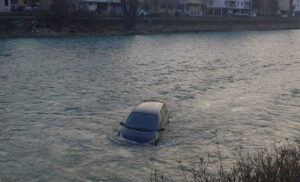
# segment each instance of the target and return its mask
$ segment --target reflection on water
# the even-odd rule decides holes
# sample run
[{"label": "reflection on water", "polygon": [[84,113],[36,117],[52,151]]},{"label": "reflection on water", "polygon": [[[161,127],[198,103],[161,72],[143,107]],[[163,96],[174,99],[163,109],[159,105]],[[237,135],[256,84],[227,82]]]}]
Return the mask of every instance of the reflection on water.
[{"label": "reflection on water", "polygon": [[[63,38],[32,38],[0,40],[0,181],[144,181],[148,179],[152,170],[156,169],[163,173],[171,181],[182,179],[181,170],[188,171],[195,165],[199,157],[210,153],[212,158],[217,157],[214,131],[218,129],[218,136],[224,160],[229,162],[237,156],[235,149],[239,148],[246,151],[268,146],[274,142],[283,140],[300,141],[300,122],[300,30],[288,31],[238,32],[136,36],[81,37]],[[167,101],[172,118],[158,147],[150,145],[137,145],[121,139],[116,132],[119,122],[124,121],[132,109],[143,100],[157,99]],[[180,167],[177,161],[182,161]]]}]

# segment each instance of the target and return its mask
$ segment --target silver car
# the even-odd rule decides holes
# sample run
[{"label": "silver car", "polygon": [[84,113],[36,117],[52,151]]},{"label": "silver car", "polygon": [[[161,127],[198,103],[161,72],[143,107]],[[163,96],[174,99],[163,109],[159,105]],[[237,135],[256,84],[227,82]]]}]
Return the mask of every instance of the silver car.
[{"label": "silver car", "polygon": [[165,129],[165,128],[169,122],[169,115],[167,107],[164,102],[156,101],[150,101],[148,102],[144,102],[138,105],[130,114],[125,122],[121,122],[122,127],[119,133],[123,138],[140,143],[152,143],[157,144],[160,138],[161,134]]}]

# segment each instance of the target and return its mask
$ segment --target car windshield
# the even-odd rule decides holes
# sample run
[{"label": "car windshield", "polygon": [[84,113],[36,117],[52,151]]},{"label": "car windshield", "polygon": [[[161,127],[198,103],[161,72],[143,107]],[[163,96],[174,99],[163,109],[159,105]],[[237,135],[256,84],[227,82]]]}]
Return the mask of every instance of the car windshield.
[{"label": "car windshield", "polygon": [[143,131],[153,131],[157,130],[158,126],[158,119],[156,115],[144,113],[134,112],[132,113],[131,113],[127,120],[125,124],[126,127],[133,129],[135,129]]}]

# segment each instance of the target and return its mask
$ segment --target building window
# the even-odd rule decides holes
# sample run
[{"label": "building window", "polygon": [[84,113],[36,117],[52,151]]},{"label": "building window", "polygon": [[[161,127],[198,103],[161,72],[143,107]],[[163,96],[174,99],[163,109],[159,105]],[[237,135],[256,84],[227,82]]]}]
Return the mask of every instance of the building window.
[{"label": "building window", "polygon": [[5,6],[8,6],[8,0],[5,0]]}]

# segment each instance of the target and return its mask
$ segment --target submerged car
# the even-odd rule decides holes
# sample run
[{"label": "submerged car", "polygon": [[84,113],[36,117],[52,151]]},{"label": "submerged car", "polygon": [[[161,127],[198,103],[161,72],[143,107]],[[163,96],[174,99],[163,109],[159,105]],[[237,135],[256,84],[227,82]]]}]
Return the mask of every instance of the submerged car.
[{"label": "submerged car", "polygon": [[156,145],[158,142],[162,132],[164,131],[166,126],[169,122],[169,117],[167,107],[164,102],[156,101],[150,101],[148,102],[144,102],[137,106],[131,113],[125,122],[120,123],[122,127],[119,133],[123,138],[139,143],[152,143]]}]

